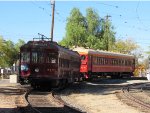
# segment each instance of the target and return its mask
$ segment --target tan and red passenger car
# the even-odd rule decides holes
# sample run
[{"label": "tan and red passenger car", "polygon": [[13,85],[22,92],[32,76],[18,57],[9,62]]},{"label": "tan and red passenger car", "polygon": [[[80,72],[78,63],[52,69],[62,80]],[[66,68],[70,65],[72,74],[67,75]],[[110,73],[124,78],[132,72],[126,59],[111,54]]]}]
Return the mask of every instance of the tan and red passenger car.
[{"label": "tan and red passenger car", "polygon": [[78,47],[73,50],[76,51],[80,54],[81,59],[81,63],[80,70],[81,74],[84,75],[85,78],[90,78],[94,76],[107,76],[107,75],[112,77],[113,78],[117,78],[125,76],[132,76],[135,68],[135,57],[133,55],[129,55],[125,54],[111,52],[98,50],[87,49]]}]

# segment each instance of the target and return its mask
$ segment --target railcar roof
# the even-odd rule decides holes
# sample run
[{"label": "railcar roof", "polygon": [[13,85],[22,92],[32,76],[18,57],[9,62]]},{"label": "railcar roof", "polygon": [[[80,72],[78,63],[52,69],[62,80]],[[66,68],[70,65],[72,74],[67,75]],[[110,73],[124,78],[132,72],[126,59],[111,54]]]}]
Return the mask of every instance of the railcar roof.
[{"label": "railcar roof", "polygon": [[79,56],[78,52],[70,50],[69,48],[66,48],[59,45],[57,45],[57,46],[59,50],[59,51],[69,53],[67,54],[73,55],[79,57]]},{"label": "railcar roof", "polygon": [[78,48],[74,48],[73,50],[79,52],[79,53],[92,54],[101,54],[105,55],[118,56],[126,57],[130,57],[134,58],[134,55],[131,55],[119,53],[112,52],[99,50],[87,49],[86,49],[82,47],[76,47]]},{"label": "railcar roof", "polygon": [[56,43],[58,42],[46,41],[40,40],[42,41],[30,41],[25,44],[22,46],[20,47],[23,48],[37,48],[41,47],[46,48],[52,48],[58,51],[59,51],[71,54],[71,55],[78,56],[78,53],[75,51],[73,51],[67,48],[61,46]]}]

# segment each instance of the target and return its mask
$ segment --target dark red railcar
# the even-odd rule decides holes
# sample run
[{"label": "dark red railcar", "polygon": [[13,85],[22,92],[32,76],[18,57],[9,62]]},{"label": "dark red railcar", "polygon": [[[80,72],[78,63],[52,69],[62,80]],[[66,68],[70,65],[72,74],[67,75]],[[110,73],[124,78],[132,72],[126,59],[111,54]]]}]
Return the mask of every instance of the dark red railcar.
[{"label": "dark red railcar", "polygon": [[30,41],[26,44],[22,46],[21,45],[20,52],[20,77],[20,81],[23,81],[28,80],[31,84],[34,87],[41,86],[47,84],[52,86],[53,87],[66,84],[67,83],[71,83],[78,79],[79,79],[80,64],[81,60],[80,61],[80,56],[78,53],[58,45],[56,42],[46,41],[42,39],[43,40],[35,41]]},{"label": "dark red railcar", "polygon": [[114,77],[112,78],[117,78],[129,75],[129,76],[133,75],[133,72],[135,68],[135,57],[133,55],[129,55],[125,54],[111,52],[105,51],[96,50],[81,48],[75,48],[74,51],[76,51],[80,54],[81,58],[81,64],[80,71],[82,75],[84,75],[85,78],[90,78],[94,76],[106,76],[108,75]]}]

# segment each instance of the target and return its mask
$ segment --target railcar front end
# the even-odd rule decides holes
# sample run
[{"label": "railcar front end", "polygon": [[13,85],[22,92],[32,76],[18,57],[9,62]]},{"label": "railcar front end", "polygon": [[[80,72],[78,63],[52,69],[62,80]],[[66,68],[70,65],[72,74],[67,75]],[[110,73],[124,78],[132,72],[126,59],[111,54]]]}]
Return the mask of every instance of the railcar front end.
[{"label": "railcar front end", "polygon": [[57,86],[59,82],[58,81],[59,77],[58,76],[58,52],[55,50],[49,50],[44,48],[39,50],[38,48],[30,48],[30,51],[25,51],[27,50],[23,48],[21,49],[21,53],[20,68],[21,66],[20,73],[20,79],[22,80],[29,81],[33,87],[36,86],[44,84],[51,84],[52,86],[55,85]]},{"label": "railcar front end", "polygon": [[72,83],[76,80],[74,79],[79,79],[79,75],[80,71],[79,72],[80,67],[81,59],[80,61],[80,56],[78,53],[58,45],[56,42],[54,42],[41,40],[39,41],[30,41],[26,44],[21,47],[20,50],[20,70],[19,68],[20,75],[20,80],[21,82],[26,81],[30,81],[28,82],[32,84],[30,85],[34,87],[34,88],[44,86],[58,87],[63,86],[68,83]]}]

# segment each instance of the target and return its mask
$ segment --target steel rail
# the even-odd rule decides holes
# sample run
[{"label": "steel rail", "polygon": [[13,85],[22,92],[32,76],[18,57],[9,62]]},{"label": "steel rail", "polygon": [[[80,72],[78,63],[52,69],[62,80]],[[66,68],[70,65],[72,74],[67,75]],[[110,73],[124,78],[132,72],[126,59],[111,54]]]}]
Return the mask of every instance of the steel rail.
[{"label": "steel rail", "polygon": [[143,101],[131,95],[129,91],[130,88],[128,87],[126,88],[122,88],[123,95],[130,100],[135,102],[139,104],[143,107],[147,109],[150,109],[150,104],[146,103]]},{"label": "steel rail", "polygon": [[[73,113],[75,112],[76,113],[86,113],[81,110],[70,105],[66,103],[61,99],[55,96],[55,91],[52,91],[48,93],[53,96],[50,96],[50,99],[51,97],[53,101],[63,106],[65,106],[63,107],[69,110],[73,111]],[[28,104],[28,107],[37,113],[45,113],[43,112],[42,112],[36,108],[32,106],[32,105],[28,99],[29,95],[31,94],[32,90],[28,90],[30,91],[26,92],[25,98]]]},{"label": "steel rail", "polygon": [[74,111],[77,113],[87,113],[83,111],[82,110],[71,105],[62,100],[60,96],[56,96],[55,94],[56,92],[54,91],[56,90],[52,91],[52,95],[54,99],[59,101],[60,103],[64,105],[64,107],[65,107]]}]

